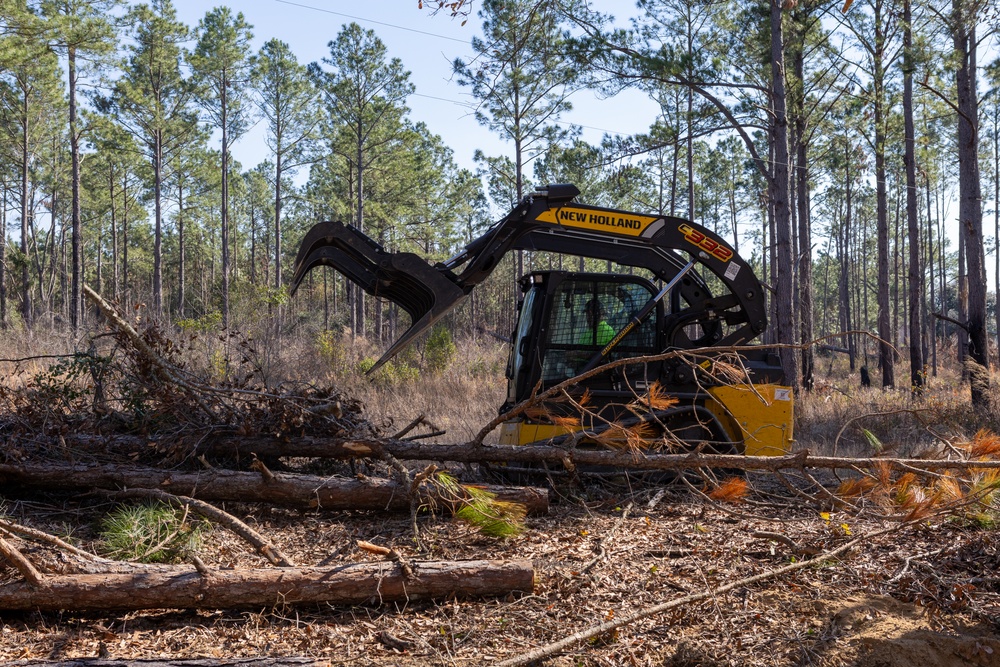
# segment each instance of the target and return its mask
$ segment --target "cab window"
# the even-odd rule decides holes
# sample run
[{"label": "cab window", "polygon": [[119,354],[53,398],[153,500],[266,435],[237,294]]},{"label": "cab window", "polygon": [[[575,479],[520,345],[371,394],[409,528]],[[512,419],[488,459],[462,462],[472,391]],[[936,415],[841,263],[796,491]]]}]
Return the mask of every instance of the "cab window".
[{"label": "cab window", "polygon": [[[545,382],[560,381],[577,374],[593,355],[603,348],[621,330],[652,296],[651,290],[643,284],[623,282],[565,281],[560,287],[549,315],[547,343],[545,347],[541,379]],[[656,353],[656,316],[654,312],[620,341],[609,355],[610,360]]]}]

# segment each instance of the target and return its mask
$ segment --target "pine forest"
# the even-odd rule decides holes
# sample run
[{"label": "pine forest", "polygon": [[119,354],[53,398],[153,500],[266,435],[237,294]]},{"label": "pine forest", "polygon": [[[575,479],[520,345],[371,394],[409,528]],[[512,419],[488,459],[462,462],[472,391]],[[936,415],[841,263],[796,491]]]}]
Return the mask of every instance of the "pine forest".
[{"label": "pine forest", "polygon": [[1000,6],[993,0],[409,0],[368,3],[266,0],[203,7],[189,0],[0,0],[0,665],[16,665],[678,665],[997,665],[1000,646],[1000,376]]}]

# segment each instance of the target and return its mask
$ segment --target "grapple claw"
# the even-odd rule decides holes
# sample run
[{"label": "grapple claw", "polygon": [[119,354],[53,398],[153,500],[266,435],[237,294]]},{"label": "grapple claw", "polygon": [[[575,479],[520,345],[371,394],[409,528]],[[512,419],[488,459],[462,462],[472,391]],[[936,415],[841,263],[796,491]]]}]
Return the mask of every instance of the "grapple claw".
[{"label": "grapple claw", "polygon": [[303,240],[295,262],[290,292],[293,296],[309,270],[321,265],[329,266],[340,272],[370,295],[387,299],[401,307],[411,317],[411,326],[382,356],[368,372],[373,373],[414,338],[427,329],[464,299],[467,293],[449,278],[449,274],[439,270],[414,253],[393,253],[385,251],[380,245],[355,228],[336,221],[325,221],[313,226]]}]

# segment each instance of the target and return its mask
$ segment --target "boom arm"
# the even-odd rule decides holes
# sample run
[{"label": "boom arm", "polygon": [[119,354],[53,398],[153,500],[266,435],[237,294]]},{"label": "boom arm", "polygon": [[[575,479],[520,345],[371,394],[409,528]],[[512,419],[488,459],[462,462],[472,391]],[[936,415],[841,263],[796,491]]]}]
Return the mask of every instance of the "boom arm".
[{"label": "boom arm", "polygon": [[580,191],[572,184],[551,185],[525,198],[513,210],[455,256],[434,266],[412,253],[390,253],[358,230],[338,222],[319,222],[305,235],[295,262],[291,293],[295,292],[310,269],[323,264],[335,268],[371,295],[389,299],[410,314],[412,325],[385,353],[370,371],[374,371],[463,300],[479,284],[489,276],[507,252],[518,249],[541,250],[608,260],[624,265],[646,268],[662,281],[670,281],[688,262],[677,251],[687,253],[725,284],[730,293],[713,299],[705,283],[692,272],[680,280],[679,289],[689,307],[675,315],[676,333],[668,339],[679,348],[704,343],[705,339],[689,340],[684,332],[686,326],[722,319],[734,328],[724,337],[711,337],[708,344],[735,345],[753,339],[766,329],[766,312],[760,283],[749,266],[718,235],[697,224],[676,217],[649,215],[572,203]]}]

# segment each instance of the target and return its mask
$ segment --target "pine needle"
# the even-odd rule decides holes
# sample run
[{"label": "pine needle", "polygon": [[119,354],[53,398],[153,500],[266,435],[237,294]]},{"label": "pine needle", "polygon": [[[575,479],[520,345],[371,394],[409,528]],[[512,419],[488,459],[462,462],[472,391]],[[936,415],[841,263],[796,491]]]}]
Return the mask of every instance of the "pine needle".
[{"label": "pine needle", "polygon": [[916,484],[917,478],[915,474],[911,472],[906,472],[894,483],[893,488],[897,496],[901,497],[906,494],[910,487]]},{"label": "pine needle", "polygon": [[660,383],[654,382],[649,388],[647,394],[637,401],[652,410],[663,410],[668,409],[676,405],[680,401],[674,396],[668,396]]},{"label": "pine needle", "polygon": [[532,421],[542,423],[550,424],[574,429],[580,427],[581,421],[578,416],[564,416],[558,415],[544,407],[534,407],[525,411],[525,416]]},{"label": "pine needle", "polygon": [[716,359],[712,366],[712,371],[713,375],[725,384],[733,385],[747,381],[747,373],[743,368],[734,364]]},{"label": "pine needle", "polygon": [[884,450],[884,446],[876,435],[867,429],[862,428],[861,431],[871,447],[876,453],[880,453]]},{"label": "pine needle", "polygon": [[647,449],[648,444],[655,434],[653,426],[645,422],[641,422],[629,427],[625,427],[616,423],[611,423],[605,431],[591,436],[593,440],[611,449],[628,449],[634,452],[639,452]]},{"label": "pine needle", "polygon": [[524,521],[526,514],[526,507],[521,504],[497,500],[496,495],[479,487],[461,484],[453,477],[445,473],[438,473],[433,480],[439,488],[444,499],[455,507],[454,514],[456,518],[476,527],[481,534],[493,537],[509,537],[517,535],[525,530]]},{"label": "pine needle", "polygon": [[748,483],[744,478],[738,477],[730,477],[725,480],[716,488],[707,494],[711,499],[723,502],[734,503],[739,503],[746,499],[748,488]]},{"label": "pine needle", "polygon": [[972,481],[970,488],[970,493],[974,495],[979,495],[984,503],[988,503],[997,489],[1000,489],[1000,469],[982,469],[974,470]]},{"label": "pine needle", "polygon": [[532,407],[527,409],[524,413],[527,418],[532,421],[537,422],[549,423],[555,416],[554,414],[544,407]]},{"label": "pine needle", "polygon": [[896,490],[895,500],[901,509],[910,509],[924,504],[930,501],[923,488],[916,484],[909,484]]},{"label": "pine needle", "polygon": [[970,459],[988,459],[997,457],[1000,453],[1000,436],[997,435],[983,428],[975,434],[972,441],[962,447],[968,452]]},{"label": "pine needle", "polygon": [[881,486],[885,488],[888,488],[892,486],[891,472],[891,468],[889,464],[883,461],[877,461],[873,467],[875,473]]},{"label": "pine needle", "polygon": [[905,517],[903,521],[908,522],[922,519],[930,515],[934,507],[937,503],[938,498],[933,497],[925,498],[912,504],[909,512]]},{"label": "pine needle", "polygon": [[943,500],[949,503],[955,503],[961,501],[965,496],[958,480],[949,472],[942,477],[937,479],[936,484],[937,493],[941,496]]},{"label": "pine needle", "polygon": [[870,491],[876,487],[877,482],[871,478],[867,477],[862,477],[844,480],[837,490],[836,495],[842,497],[858,497]]}]

